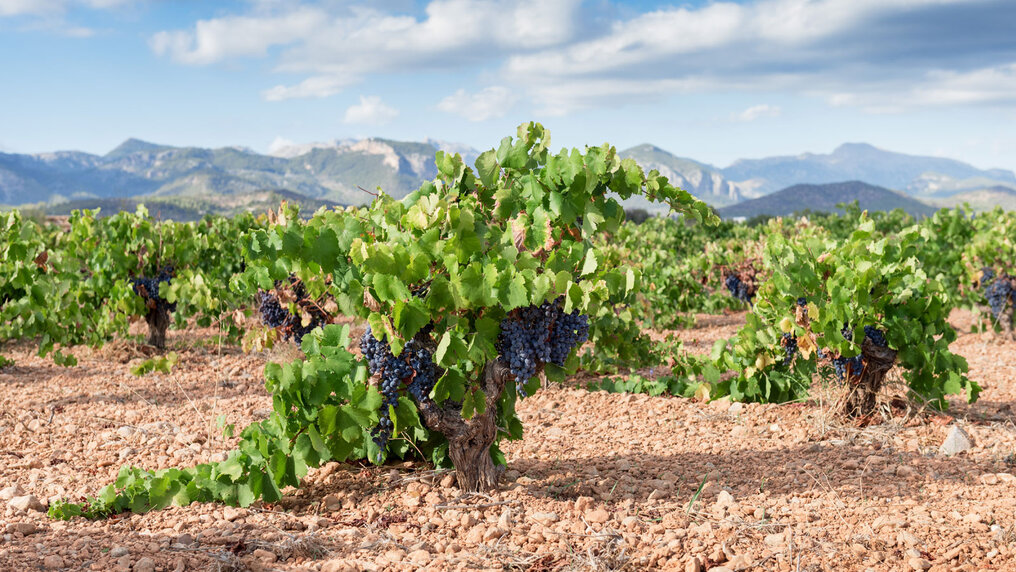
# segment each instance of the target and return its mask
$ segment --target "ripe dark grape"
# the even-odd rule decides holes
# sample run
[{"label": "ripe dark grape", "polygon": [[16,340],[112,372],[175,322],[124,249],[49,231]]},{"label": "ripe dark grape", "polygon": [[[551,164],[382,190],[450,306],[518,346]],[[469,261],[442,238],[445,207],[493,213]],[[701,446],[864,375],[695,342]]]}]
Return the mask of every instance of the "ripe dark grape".
[{"label": "ripe dark grape", "polygon": [[887,341],[883,332],[873,326],[864,326],[865,337],[872,340],[873,344],[878,347],[887,347]]},{"label": "ripe dark grape", "polygon": [[848,375],[848,369],[851,378],[858,376],[863,368],[863,357],[860,355],[849,358],[839,357],[832,360],[838,378],[842,381]]},{"label": "ripe dark grape", "polygon": [[130,280],[133,289],[136,294],[146,300],[154,302],[157,308],[164,307],[171,311],[176,309],[176,303],[169,303],[160,296],[160,283],[164,282],[168,284],[172,278],[173,270],[172,266],[165,266],[155,278],[143,277],[131,277]]},{"label": "ripe dark grape", "polygon": [[[303,337],[319,326],[326,322],[326,316],[312,304],[307,304],[308,300],[305,288],[297,279],[291,278],[290,283],[297,298],[297,305],[302,304],[312,318],[307,325],[303,325],[303,315],[291,313],[287,307],[282,305],[276,294],[271,292],[259,292],[256,298],[262,323],[281,332],[284,339],[292,339],[298,344],[302,343]],[[283,285],[282,281],[275,282],[277,288]]]},{"label": "ripe dark grape", "polygon": [[996,322],[1000,320],[1009,303],[1016,303],[1016,292],[1014,292],[1008,276],[1004,275],[994,280],[994,272],[987,268],[987,283],[984,276],[982,276],[982,286],[990,308],[993,317]]},{"label": "ripe dark grape", "polygon": [[753,294],[749,292],[749,288],[748,284],[744,282],[735,274],[730,274],[725,280],[725,285],[734,297],[750,304],[752,304]]},{"label": "ripe dark grape", "polygon": [[379,413],[379,423],[371,432],[372,438],[377,446],[383,450],[391,436],[394,428],[391,418],[390,407],[397,407],[400,388],[405,384],[408,392],[418,402],[427,399],[439,376],[439,371],[433,360],[432,353],[417,339],[413,339],[408,342],[399,356],[393,354],[384,333],[379,340],[375,337],[369,325],[361,339],[361,350],[368,362],[368,369],[372,375],[381,375],[380,388],[383,400]]},{"label": "ripe dark grape", "polygon": [[785,353],[784,364],[785,366],[791,363],[798,349],[797,338],[789,333],[784,333],[782,337],[782,344]]},{"label": "ripe dark grape", "polygon": [[589,326],[588,317],[575,310],[569,313],[564,313],[560,298],[552,302],[546,301],[539,306],[530,306],[515,310],[501,322],[501,329],[497,342],[497,347],[500,359],[507,364],[516,381],[516,388],[521,396],[525,396],[524,384],[536,375],[540,364],[549,363],[563,366],[572,349],[584,343],[588,338]]},{"label": "ripe dark grape", "polygon": [[290,316],[290,312],[282,306],[276,296],[270,293],[263,292],[259,292],[257,297],[262,323],[273,328],[278,328],[285,324]]},{"label": "ripe dark grape", "polygon": [[802,307],[806,307],[807,305],[807,299],[804,297],[799,297],[796,302],[798,306]]}]

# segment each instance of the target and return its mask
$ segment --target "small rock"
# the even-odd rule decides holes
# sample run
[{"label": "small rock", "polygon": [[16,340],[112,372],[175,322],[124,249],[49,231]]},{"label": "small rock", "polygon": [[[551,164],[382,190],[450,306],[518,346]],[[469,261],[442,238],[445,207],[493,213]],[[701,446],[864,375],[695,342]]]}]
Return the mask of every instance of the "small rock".
[{"label": "small rock", "polygon": [[255,559],[264,563],[274,563],[277,559],[277,555],[271,551],[259,548],[254,550],[252,554]]},{"label": "small rock", "polygon": [[963,522],[974,524],[977,524],[983,522],[983,518],[980,514],[976,513],[971,513],[966,515],[962,518]]},{"label": "small rock", "polygon": [[701,560],[697,557],[693,557],[685,564],[685,572],[703,572],[704,568]]},{"label": "small rock", "polygon": [[321,567],[321,572],[360,572],[361,567],[355,562],[344,559],[338,559],[336,560],[330,560],[323,563]]},{"label": "small rock", "polygon": [[939,450],[940,454],[951,456],[970,449],[974,446],[973,440],[969,434],[957,425],[953,425]]},{"label": "small rock", "polygon": [[134,563],[132,570],[134,572],[155,572],[156,564],[152,558],[148,557],[143,557]]},{"label": "small rock", "polygon": [[860,465],[858,459],[849,459],[843,463],[842,468],[845,470],[857,470]]},{"label": "small rock", "polygon": [[7,487],[1,490],[0,491],[0,500],[8,501],[16,497],[21,496],[25,494],[23,489],[17,483],[15,485]]},{"label": "small rock", "polygon": [[47,569],[54,570],[64,568],[65,564],[63,560],[60,556],[56,555],[49,555],[44,558],[43,563],[44,568]]},{"label": "small rock", "polygon": [[649,500],[658,500],[666,497],[666,493],[660,489],[654,489],[652,493],[648,497]]},{"label": "small rock", "polygon": [[28,522],[20,522],[13,525],[14,529],[13,530],[27,536],[34,533],[38,532],[38,527],[34,523]]},{"label": "small rock", "polygon": [[722,490],[718,494],[715,506],[720,507],[728,507],[734,505],[735,501],[733,496],[728,491]]},{"label": "small rock", "polygon": [[559,521],[559,517],[557,513],[549,512],[540,512],[538,513],[534,513],[531,518],[535,521],[546,526]]},{"label": "small rock", "polygon": [[121,426],[115,431],[119,436],[125,439],[133,435],[135,432],[134,428],[127,426]]},{"label": "small rock", "polygon": [[599,508],[590,511],[586,513],[585,517],[588,522],[601,524],[607,522],[610,517],[609,513],[603,508]]},{"label": "small rock", "polygon": [[335,511],[341,509],[342,503],[342,498],[335,494],[330,494],[321,499],[325,509],[329,511]]},{"label": "small rock", "polygon": [[125,547],[121,546],[117,546],[110,550],[109,556],[113,558],[120,558],[129,554],[129,550]]},{"label": "small rock", "polygon": [[386,552],[383,557],[389,562],[396,563],[401,562],[405,559],[406,555],[406,551],[399,549],[394,549]]},{"label": "small rock", "polygon": [[708,572],[734,572],[731,568],[724,566],[717,566],[708,569]]},{"label": "small rock", "polygon": [[932,563],[925,559],[921,558],[911,558],[908,563],[912,569],[918,571],[922,571],[930,569],[932,565]]},{"label": "small rock", "polygon": [[746,428],[741,425],[737,425],[732,428],[730,433],[731,437],[736,438],[740,438],[745,436],[747,432]]},{"label": "small rock", "polygon": [[422,565],[429,563],[431,559],[431,554],[425,550],[416,550],[408,554],[408,558],[413,564]]},{"label": "small rock", "polygon": [[187,533],[179,535],[176,539],[176,543],[186,546],[193,544],[194,540],[193,536]]},{"label": "small rock", "polygon": [[484,542],[495,540],[500,538],[506,534],[506,532],[497,527],[491,527],[485,531],[482,538]]},{"label": "small rock", "polygon": [[765,537],[764,541],[766,545],[774,549],[779,549],[783,547],[786,541],[786,537],[784,533],[773,533],[775,534],[770,534]]},{"label": "small rock", "polygon": [[731,404],[727,411],[728,413],[733,414],[737,414],[742,412],[744,405],[740,402],[736,402]]},{"label": "small rock", "polygon": [[29,511],[46,512],[46,507],[33,495],[26,495],[22,496],[18,496],[11,499],[8,504],[12,508],[19,511]]},{"label": "small rock", "polygon": [[505,530],[512,530],[512,514],[511,509],[506,507],[503,511],[499,518],[498,523],[498,528]]},{"label": "small rock", "polygon": [[456,482],[456,478],[454,474],[447,474],[440,482],[440,486],[446,489],[455,486]]},{"label": "small rock", "polygon": [[246,511],[242,509],[235,507],[230,506],[226,506],[223,510],[223,518],[228,521],[233,521],[246,516]]}]

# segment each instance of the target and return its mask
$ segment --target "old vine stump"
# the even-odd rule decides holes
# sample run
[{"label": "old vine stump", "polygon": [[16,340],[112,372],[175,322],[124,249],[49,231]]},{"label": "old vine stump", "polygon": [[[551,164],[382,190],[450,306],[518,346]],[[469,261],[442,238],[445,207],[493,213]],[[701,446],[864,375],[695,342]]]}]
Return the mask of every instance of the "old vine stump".
[{"label": "old vine stump", "polygon": [[458,487],[464,491],[477,492],[496,488],[504,468],[495,465],[490,455],[490,447],[494,443],[497,432],[496,420],[499,400],[508,381],[514,379],[507,366],[496,360],[487,364],[483,372],[482,388],[485,394],[485,411],[468,420],[461,418],[461,407],[451,403],[439,405],[428,398],[417,404],[426,428],[442,433],[449,441],[449,455],[455,467]]},{"label": "old vine stump", "polygon": [[848,416],[854,418],[866,416],[874,412],[878,393],[882,389],[886,375],[895,363],[897,352],[887,347],[876,346],[867,336],[862,343],[863,368],[858,377],[854,377],[854,372],[848,372],[850,391],[845,400],[844,413]]}]

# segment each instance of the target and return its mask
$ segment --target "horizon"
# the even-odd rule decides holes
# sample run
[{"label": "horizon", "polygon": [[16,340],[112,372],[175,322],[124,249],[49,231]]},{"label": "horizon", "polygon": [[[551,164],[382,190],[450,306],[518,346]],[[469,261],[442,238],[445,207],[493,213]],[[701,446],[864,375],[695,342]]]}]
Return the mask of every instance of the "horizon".
[{"label": "horizon", "polygon": [[102,156],[129,138],[178,147],[244,147],[265,155],[274,146],[371,137],[403,141],[441,140],[486,150],[527,120],[542,122],[552,133],[553,149],[610,143],[622,150],[647,142],[673,154],[723,168],[740,159],[830,153],[845,142],[863,142],[895,153],[956,159],[982,169],[1016,169],[1016,43],[1005,23],[1016,17],[1016,3],[999,0],[898,0],[875,2],[847,0],[629,1],[386,0],[382,2],[243,0],[183,4],[136,0],[0,0],[0,66],[7,82],[0,94],[0,152],[35,154],[75,149]]}]

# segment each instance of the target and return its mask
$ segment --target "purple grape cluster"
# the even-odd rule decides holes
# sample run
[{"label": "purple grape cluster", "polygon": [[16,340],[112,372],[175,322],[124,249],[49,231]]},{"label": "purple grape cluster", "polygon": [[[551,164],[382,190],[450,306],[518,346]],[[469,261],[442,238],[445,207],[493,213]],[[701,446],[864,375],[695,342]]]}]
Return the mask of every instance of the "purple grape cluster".
[{"label": "purple grape cluster", "polygon": [[175,303],[168,303],[165,299],[160,296],[160,283],[164,282],[168,284],[171,281],[174,270],[173,266],[164,266],[155,278],[145,277],[132,277],[129,279],[136,294],[147,301],[151,301],[156,304],[156,308],[164,307],[172,311],[177,307]]},{"label": "purple grape cluster", "polygon": [[791,363],[798,349],[797,338],[790,333],[783,333],[782,337],[783,339],[782,345],[785,353],[784,363],[785,367]]},{"label": "purple grape cluster", "polygon": [[[839,357],[832,360],[836,374],[841,381],[845,378],[859,376],[864,366],[864,360],[861,354],[849,358]],[[885,333],[877,328],[869,325],[864,327],[865,338],[870,339],[873,344],[878,347],[888,347]],[[849,324],[844,324],[841,333],[847,341],[852,340],[853,332]]]},{"label": "purple grape cluster", "polygon": [[749,286],[744,282],[735,274],[729,274],[725,280],[725,285],[732,295],[738,299],[751,304],[753,299],[753,294],[749,293]]},{"label": "purple grape cluster", "polygon": [[1007,306],[1010,303],[1016,304],[1016,291],[1013,290],[1011,281],[1009,276],[1004,274],[996,279],[996,275],[993,269],[985,266],[982,270],[981,284],[984,294],[987,299],[993,317],[996,322],[999,321]]},{"label": "purple grape cluster", "polygon": [[407,343],[398,357],[393,354],[384,333],[379,340],[375,337],[369,326],[361,338],[361,349],[368,362],[368,369],[372,375],[381,375],[380,389],[383,399],[379,414],[379,422],[371,431],[372,439],[380,449],[384,450],[394,430],[394,424],[391,419],[391,407],[397,407],[400,388],[405,384],[409,394],[418,402],[428,399],[439,375],[439,370],[434,362],[432,353],[419,340],[414,338]]},{"label": "purple grape cluster", "polygon": [[563,297],[553,301],[545,301],[539,306],[532,305],[515,310],[501,322],[501,330],[496,343],[500,360],[507,364],[516,381],[516,387],[520,396],[526,396],[524,385],[537,374],[539,366],[545,363],[551,363],[562,366],[572,350],[588,340],[589,326],[588,317],[575,310],[566,314],[562,308]]},{"label": "purple grape cluster", "polygon": [[315,313],[311,313],[312,319],[307,325],[303,325],[301,316],[291,313],[287,307],[283,306],[277,296],[270,292],[259,292],[257,296],[258,309],[261,317],[261,322],[269,327],[277,329],[283,334],[284,339],[292,339],[299,345],[302,341],[303,337],[323,323],[323,317]]}]

